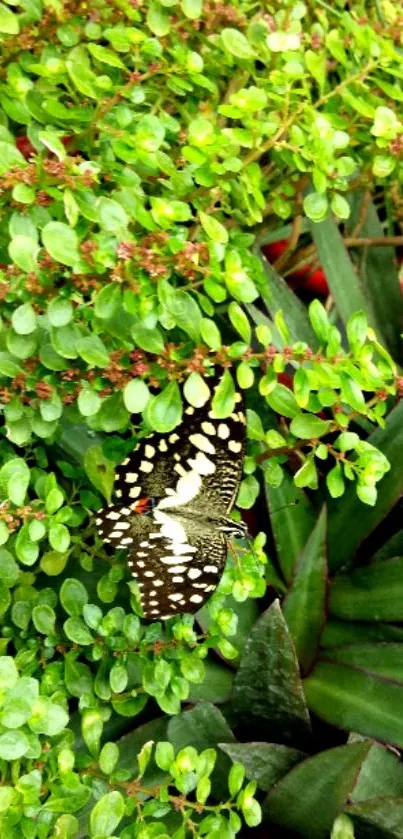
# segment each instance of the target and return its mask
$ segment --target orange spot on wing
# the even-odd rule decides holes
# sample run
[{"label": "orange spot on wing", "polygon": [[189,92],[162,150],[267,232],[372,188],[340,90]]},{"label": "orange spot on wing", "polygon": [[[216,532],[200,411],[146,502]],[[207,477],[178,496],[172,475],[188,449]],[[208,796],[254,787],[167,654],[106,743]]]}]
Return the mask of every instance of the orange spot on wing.
[{"label": "orange spot on wing", "polygon": [[132,509],[135,513],[142,514],[147,511],[150,507],[151,498],[147,497],[148,498],[142,498],[137,501],[132,505]]}]

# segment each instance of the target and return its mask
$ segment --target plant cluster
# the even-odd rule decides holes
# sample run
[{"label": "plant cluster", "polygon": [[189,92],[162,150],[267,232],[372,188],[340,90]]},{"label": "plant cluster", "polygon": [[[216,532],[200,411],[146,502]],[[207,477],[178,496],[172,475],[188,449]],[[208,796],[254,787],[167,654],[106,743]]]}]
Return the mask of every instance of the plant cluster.
[{"label": "plant cluster", "polygon": [[[396,751],[402,749],[402,537],[383,527],[403,492],[402,363],[403,300],[398,284],[395,248],[403,246],[401,182],[403,149],[401,11],[391,0],[345,8],[345,2],[257,4],[211,0],[95,0],[91,5],[73,0],[8,0],[0,5],[3,60],[0,82],[0,617],[0,836],[6,839],[151,839],[155,837],[229,839],[264,820],[273,836],[394,839],[403,836],[403,775]],[[112,499],[114,469],[148,431],[171,432],[181,421],[185,405],[202,406],[209,397],[209,372],[221,375],[213,407],[223,419],[233,411],[236,386],[242,390],[247,408],[248,447],[238,504],[249,524],[253,540],[232,551],[218,589],[203,611],[161,624],[142,621],[136,582],[128,582],[125,553],[108,554],[95,531],[94,512]],[[303,265],[320,264],[326,278],[323,303],[295,295],[287,281]],[[284,241],[274,267],[262,257],[262,250]]]}]

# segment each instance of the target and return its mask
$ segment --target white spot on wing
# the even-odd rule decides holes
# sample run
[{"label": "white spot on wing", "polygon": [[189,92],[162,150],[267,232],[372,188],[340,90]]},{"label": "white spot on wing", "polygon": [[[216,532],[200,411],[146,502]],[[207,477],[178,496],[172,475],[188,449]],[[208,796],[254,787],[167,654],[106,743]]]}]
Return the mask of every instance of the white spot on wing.
[{"label": "white spot on wing", "polygon": [[234,453],[239,453],[242,449],[242,443],[239,441],[234,440],[230,440],[228,443],[228,449]]},{"label": "white spot on wing", "polygon": [[188,461],[189,465],[197,472],[201,475],[207,475],[215,473],[215,465],[212,461],[208,459],[204,453],[199,451],[194,459],[189,458]]},{"label": "white spot on wing", "polygon": [[201,426],[203,432],[213,437],[216,433],[216,429],[212,422],[204,421]]},{"label": "white spot on wing", "polygon": [[190,568],[188,571],[188,577],[193,580],[194,579],[196,579],[201,576],[201,570],[196,568]]},{"label": "white spot on wing", "polygon": [[203,598],[202,596],[197,594],[193,594],[190,598],[190,601],[197,604],[202,602]]},{"label": "white spot on wing", "polygon": [[172,434],[171,434],[169,438],[169,442],[172,444],[176,442],[180,439],[178,434],[174,433]]},{"label": "white spot on wing", "polygon": [[117,489],[115,494],[119,499],[122,495],[122,491],[121,489]]},{"label": "white spot on wing", "polygon": [[198,433],[190,435],[189,439],[191,443],[204,453],[215,455],[215,448],[209,439],[202,434]]},{"label": "white spot on wing", "polygon": [[149,473],[153,471],[153,464],[149,461],[141,461],[139,468],[142,472]]},{"label": "white spot on wing", "polygon": [[188,415],[193,415],[195,410],[194,407],[190,406],[189,406],[185,409],[185,413]]},{"label": "white spot on wing", "polygon": [[180,576],[176,576],[172,578],[173,582],[178,583],[183,583],[184,581],[184,577]]},{"label": "white spot on wing", "polygon": [[145,447],[145,454],[148,459],[150,459],[154,457],[156,452],[155,449],[152,445],[148,444]]},{"label": "white spot on wing", "polygon": [[158,507],[154,511],[154,520],[161,525],[160,530],[161,535],[166,537],[174,542],[183,543],[187,541],[187,538],[185,530],[179,522],[165,513]]},{"label": "white spot on wing", "polygon": [[[176,555],[171,555],[160,558],[161,563],[167,565],[174,565],[178,562],[178,558],[180,558]],[[193,558],[190,556],[181,556],[180,559],[181,562],[187,562],[191,560]]]},{"label": "white spot on wing", "polygon": [[169,567],[169,571],[171,574],[180,573],[178,574],[185,572],[186,570],[186,566],[181,565],[177,565],[170,568]]},{"label": "white spot on wing", "polygon": [[133,499],[137,498],[140,495],[141,491],[140,487],[134,487],[130,489],[129,493],[129,497]]},{"label": "white spot on wing", "polygon": [[111,512],[107,514],[106,518],[110,520],[117,521],[120,519],[120,513],[114,512],[116,511],[111,511]]},{"label": "white spot on wing", "polygon": [[222,439],[227,439],[230,435],[230,431],[228,425],[224,423],[220,423],[218,427],[218,436]]},{"label": "white spot on wing", "polygon": [[163,439],[161,439],[159,443],[159,451],[164,452],[165,452],[169,449],[168,448],[166,441]]},{"label": "white spot on wing", "polygon": [[207,573],[218,573],[218,569],[216,566],[212,565],[205,565],[203,569],[204,572]]},{"label": "white spot on wing", "polygon": [[125,479],[127,483],[134,483],[136,482],[138,477],[138,473],[131,472],[127,472],[125,476]]},{"label": "white spot on wing", "polygon": [[180,593],[173,593],[168,595],[168,598],[173,601],[180,601],[182,598],[182,594]]}]

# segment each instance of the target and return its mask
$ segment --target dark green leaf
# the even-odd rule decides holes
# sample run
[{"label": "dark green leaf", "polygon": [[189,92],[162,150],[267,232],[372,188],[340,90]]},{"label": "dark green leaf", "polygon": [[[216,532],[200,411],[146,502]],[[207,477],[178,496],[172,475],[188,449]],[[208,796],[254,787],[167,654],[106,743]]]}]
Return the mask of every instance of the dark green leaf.
[{"label": "dark green leaf", "polygon": [[326,513],[324,509],[296,564],[294,575],[286,598],[283,604],[283,611],[295,648],[299,662],[303,672],[307,672],[312,664],[316,654],[322,627],[325,621],[326,563]]},{"label": "dark green leaf", "polygon": [[392,621],[403,621],[403,558],[395,558],[354,570],[348,575],[338,575],[332,583],[330,591],[330,611],[333,616],[349,620]]},{"label": "dark green leaf", "polygon": [[102,494],[109,503],[111,498],[115,475],[112,462],[104,456],[102,446],[96,445],[87,449],[84,458],[84,464],[85,470],[91,482]]},{"label": "dark green leaf", "polygon": [[220,748],[234,761],[238,761],[244,765],[247,779],[255,780],[261,789],[268,791],[284,777],[293,766],[305,757],[304,753],[286,746],[269,743],[251,742],[253,743],[237,743],[219,744]]},{"label": "dark green leaf", "polygon": [[282,483],[277,487],[265,486],[268,503],[271,526],[274,535],[277,557],[286,582],[290,581],[297,559],[306,543],[315,523],[315,517],[313,509],[304,491],[296,487],[291,476],[285,471]]},{"label": "dark green leaf", "polygon": [[283,739],[306,737],[309,727],[309,717],[305,703],[302,685],[299,675],[298,663],[290,636],[277,600],[256,622],[243,651],[239,669],[234,680],[234,709],[238,719],[246,726],[256,724],[267,738],[277,739],[280,730]]},{"label": "dark green leaf", "polygon": [[268,795],[264,804],[264,811],[271,820],[309,839],[326,839],[337,815],[343,808],[354,785],[357,774],[369,751],[370,744],[364,742],[330,749],[300,763],[289,772]]},{"label": "dark green leaf", "polygon": [[330,662],[319,662],[304,682],[305,691],[309,707],[316,715],[333,725],[393,744],[401,748],[403,744],[403,732],[401,710],[403,699],[403,686],[394,682],[342,664]]}]

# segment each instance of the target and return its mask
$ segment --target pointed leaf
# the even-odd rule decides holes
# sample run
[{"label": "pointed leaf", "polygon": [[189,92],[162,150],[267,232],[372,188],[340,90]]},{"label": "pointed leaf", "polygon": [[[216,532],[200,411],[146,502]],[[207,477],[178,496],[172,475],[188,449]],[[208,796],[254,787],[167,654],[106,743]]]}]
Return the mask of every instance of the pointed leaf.
[{"label": "pointed leaf", "polygon": [[290,581],[297,559],[304,547],[315,524],[315,516],[311,503],[303,490],[296,487],[291,476],[285,471],[282,483],[277,487],[265,486],[266,496],[269,508],[270,522],[275,541],[278,562],[286,582]]},{"label": "pointed leaf", "polygon": [[318,663],[312,672],[304,682],[304,687],[309,707],[318,716],[333,725],[390,743],[403,748],[403,723],[401,710],[403,701],[403,686],[383,677],[374,676],[364,671],[341,664],[323,661]]},{"label": "pointed leaf", "polygon": [[309,718],[305,702],[295,651],[283,616],[277,600],[256,622],[244,648],[239,669],[234,682],[234,711],[239,721],[247,726],[256,724],[267,738],[277,739],[281,729],[281,737],[288,741],[297,737],[305,737],[309,730]]},{"label": "pointed leaf", "polygon": [[305,757],[304,753],[292,748],[278,744],[253,742],[251,743],[237,743],[219,744],[220,748],[230,757],[232,761],[241,763],[245,767],[247,780],[255,780],[260,788],[267,791],[279,781],[297,763]]},{"label": "pointed leaf", "polygon": [[330,591],[330,613],[339,618],[358,620],[381,621],[403,621],[403,558],[398,557],[354,570],[349,574],[338,575],[333,582]]},{"label": "pointed leaf", "polygon": [[314,661],[319,643],[320,633],[325,621],[326,565],[326,512],[324,508],[312,533],[297,562],[294,576],[287,596],[283,604],[283,613],[288,625],[289,630],[294,643],[298,659],[303,672],[307,672]]},{"label": "pointed leaf", "polygon": [[271,820],[309,839],[327,839],[334,820],[343,808],[354,785],[357,775],[370,747],[370,743],[365,742],[333,748],[320,753],[300,763],[289,772],[268,795],[263,806],[266,814]]}]

